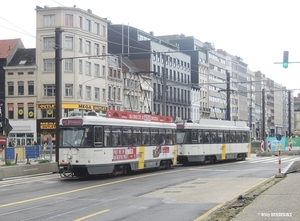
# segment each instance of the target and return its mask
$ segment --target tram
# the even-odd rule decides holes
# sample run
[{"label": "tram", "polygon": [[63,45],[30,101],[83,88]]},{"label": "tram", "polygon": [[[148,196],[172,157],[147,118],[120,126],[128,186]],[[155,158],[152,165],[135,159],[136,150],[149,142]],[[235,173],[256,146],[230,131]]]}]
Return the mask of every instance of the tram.
[{"label": "tram", "polygon": [[205,163],[213,163],[226,160],[245,160],[249,156],[251,151],[250,138],[250,130],[246,123],[247,122],[205,119],[201,119],[199,122],[185,121],[180,120],[176,122],[177,126],[176,136],[176,140],[178,151],[178,164]]},{"label": "tram", "polygon": [[87,114],[67,117],[60,119],[60,135],[59,162],[58,166],[59,172],[62,177],[84,177],[94,175],[101,175],[106,174],[111,176],[115,176],[121,174],[126,174],[131,171],[150,169],[168,168],[177,163],[177,151],[175,143],[175,135],[176,125],[173,121],[172,117],[132,112],[128,112],[113,110],[108,110],[105,116],[101,116],[95,112],[90,112]]}]

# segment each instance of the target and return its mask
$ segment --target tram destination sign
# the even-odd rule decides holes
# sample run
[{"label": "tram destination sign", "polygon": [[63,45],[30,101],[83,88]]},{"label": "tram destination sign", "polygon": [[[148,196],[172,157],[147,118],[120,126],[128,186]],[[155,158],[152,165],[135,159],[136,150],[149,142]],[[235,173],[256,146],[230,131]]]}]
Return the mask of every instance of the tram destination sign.
[{"label": "tram destination sign", "polygon": [[63,119],[62,121],[62,125],[67,126],[78,126],[83,124],[83,120],[81,119]]},{"label": "tram destination sign", "polygon": [[106,117],[109,118],[121,119],[132,120],[140,121],[155,122],[160,122],[169,123],[173,123],[173,118],[169,116],[165,116],[152,114],[138,113],[132,112],[128,112],[113,110],[109,110],[108,112],[107,110]]}]

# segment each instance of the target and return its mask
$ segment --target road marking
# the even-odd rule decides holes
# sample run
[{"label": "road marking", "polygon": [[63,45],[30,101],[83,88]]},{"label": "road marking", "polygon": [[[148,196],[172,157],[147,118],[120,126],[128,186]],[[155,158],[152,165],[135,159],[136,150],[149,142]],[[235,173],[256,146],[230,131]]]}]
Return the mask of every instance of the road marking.
[{"label": "road marking", "polygon": [[[12,183],[0,185],[0,188],[9,186],[13,186],[17,185],[26,184],[34,182],[38,182],[41,181],[54,179],[52,176],[51,178],[47,178],[35,180],[24,181],[22,182]],[[1,181],[1,183],[3,182],[5,181]],[[7,180],[10,181],[12,180]]]},{"label": "road marking", "polygon": [[95,216],[106,212],[109,212],[111,210],[105,210],[92,214],[89,215],[75,220],[73,221],[81,221]]},{"label": "road marking", "polygon": [[2,208],[16,205],[31,202],[41,200],[54,197],[65,195],[78,192],[92,189],[96,188],[110,185],[114,184],[121,183],[133,180],[135,180],[143,178],[155,176],[167,174],[171,173],[182,172],[186,171],[188,169],[184,169],[182,170],[177,170],[164,172],[158,173],[149,174],[141,176],[137,176],[130,178],[110,182],[92,186],[82,188],[54,194],[34,198],[20,201],[11,203],[4,204],[0,205],[0,208]]}]

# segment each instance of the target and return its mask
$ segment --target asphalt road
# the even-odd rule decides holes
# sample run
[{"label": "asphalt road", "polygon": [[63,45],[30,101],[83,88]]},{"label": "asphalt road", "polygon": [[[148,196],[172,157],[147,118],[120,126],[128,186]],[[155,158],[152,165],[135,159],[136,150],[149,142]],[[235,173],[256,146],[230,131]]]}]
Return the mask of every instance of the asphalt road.
[{"label": "asphalt road", "polygon": [[[169,170],[145,172],[132,175],[113,178],[75,179],[63,179],[57,174],[2,181],[0,183],[0,217],[5,217],[5,220],[65,220],[100,220],[104,221],[113,220],[131,221],[136,220],[150,221],[157,220],[170,220],[179,221],[200,220],[223,203],[235,197],[276,174],[278,170],[278,157],[258,157],[252,156],[245,161],[241,161],[199,166],[177,166]],[[300,156],[282,156],[282,169],[292,161],[300,158]]]}]

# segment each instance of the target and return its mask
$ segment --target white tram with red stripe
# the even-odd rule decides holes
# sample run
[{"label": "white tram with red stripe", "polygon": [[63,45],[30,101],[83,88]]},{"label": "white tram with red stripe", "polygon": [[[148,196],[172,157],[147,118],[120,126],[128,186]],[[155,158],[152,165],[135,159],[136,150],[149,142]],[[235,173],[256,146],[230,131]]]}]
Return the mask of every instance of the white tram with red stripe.
[{"label": "white tram with red stripe", "polygon": [[59,159],[59,172],[62,177],[72,176],[83,177],[94,175],[108,174],[114,176],[118,174],[125,174],[131,171],[158,168],[168,168],[177,163],[177,151],[175,143],[175,135],[176,125],[173,121],[172,117],[166,116],[109,110],[105,116],[100,116],[94,112],[84,115],[62,118],[60,121],[60,136]]},{"label": "white tram with red stripe", "polygon": [[237,160],[235,159],[245,160],[247,156],[250,156],[251,147],[250,143],[250,129],[245,122],[206,119],[202,119],[197,123],[190,121],[178,121],[177,124],[176,141],[178,149],[178,164],[203,163],[213,163],[225,160]]}]

